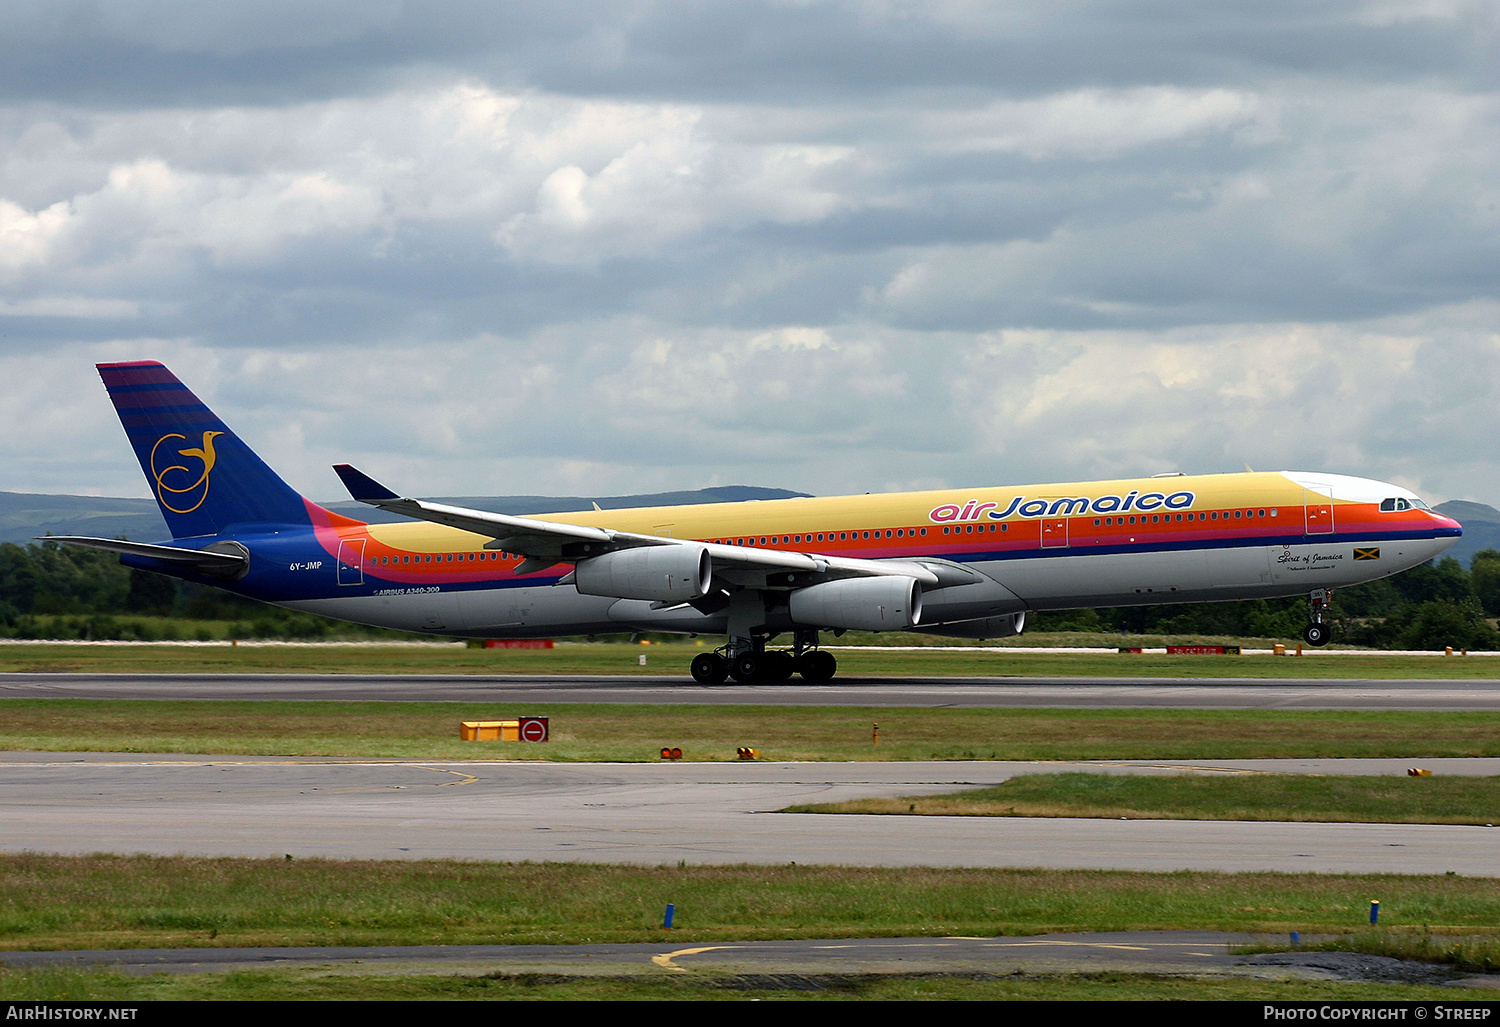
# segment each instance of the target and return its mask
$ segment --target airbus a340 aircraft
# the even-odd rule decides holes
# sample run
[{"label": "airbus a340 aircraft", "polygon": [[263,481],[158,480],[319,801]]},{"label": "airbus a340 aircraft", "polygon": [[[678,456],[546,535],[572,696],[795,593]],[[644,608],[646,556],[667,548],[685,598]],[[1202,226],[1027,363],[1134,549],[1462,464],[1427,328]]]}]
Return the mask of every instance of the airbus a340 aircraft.
[{"label": "airbus a340 aircraft", "polygon": [[[74,536],[55,540],[117,551],[125,564],[212,585],[276,605],[372,625],[457,636],[513,638],[634,631],[727,635],[727,646],[695,656],[690,670],[697,681],[832,678],[836,659],[817,645],[820,630],[912,631],[974,639],[1016,635],[1029,611],[1307,595],[1312,606],[1306,641],[1321,646],[1330,639],[1324,614],[1331,589],[1389,575],[1430,560],[1461,536],[1461,527],[1400,486],[1343,475],[1296,472],[1155,476],[1143,479],[633,509],[516,517],[403,498],[347,464],[334,468],[356,500],[416,519],[407,523],[369,524],[330,512],[291,489],[160,362],[99,364],[100,373],[174,538],[158,545]],[[790,649],[766,648],[779,636],[790,637]]]}]

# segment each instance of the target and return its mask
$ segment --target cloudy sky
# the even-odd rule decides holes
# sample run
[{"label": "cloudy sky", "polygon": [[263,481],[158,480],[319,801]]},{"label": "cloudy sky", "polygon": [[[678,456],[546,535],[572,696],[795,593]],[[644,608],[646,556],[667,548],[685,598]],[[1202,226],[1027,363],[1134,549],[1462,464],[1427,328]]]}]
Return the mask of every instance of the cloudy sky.
[{"label": "cloudy sky", "polygon": [[614,494],[744,483],[822,494],[1240,469],[1319,469],[1398,481],[1434,500],[1500,501],[1500,4],[1493,0],[1334,0],[649,3],[344,0],[3,0],[0,16],[0,490],[148,495],[92,366],[101,360],[163,359],[296,487],[319,499],[343,495],[328,465],[349,460],[407,495]]}]

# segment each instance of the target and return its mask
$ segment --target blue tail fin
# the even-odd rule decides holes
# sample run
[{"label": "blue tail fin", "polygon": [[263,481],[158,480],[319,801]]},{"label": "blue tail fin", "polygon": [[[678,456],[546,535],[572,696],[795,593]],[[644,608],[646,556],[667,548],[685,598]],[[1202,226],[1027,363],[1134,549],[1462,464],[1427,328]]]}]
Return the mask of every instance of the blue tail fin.
[{"label": "blue tail fin", "polygon": [[219,534],[234,526],[258,524],[310,524],[309,503],[288,485],[253,452],[161,363],[150,361],[96,365],[174,538]]}]

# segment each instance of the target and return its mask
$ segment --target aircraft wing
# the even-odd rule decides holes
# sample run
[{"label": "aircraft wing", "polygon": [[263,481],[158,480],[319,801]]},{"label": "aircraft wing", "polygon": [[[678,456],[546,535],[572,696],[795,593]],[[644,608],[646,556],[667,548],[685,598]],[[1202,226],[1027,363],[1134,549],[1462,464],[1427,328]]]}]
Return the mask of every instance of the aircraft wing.
[{"label": "aircraft wing", "polygon": [[[784,571],[798,576],[798,585],[846,577],[899,576],[914,578],[928,586],[954,583],[946,569],[935,570],[915,561],[878,561],[709,543],[505,515],[403,498],[348,464],[333,467],[354,499],[385,510],[454,527],[493,539],[483,547],[518,553],[526,557],[516,573],[531,573],[562,562],[572,562],[624,549],[654,546],[690,546],[706,550],[716,570],[750,575],[753,580]],[[767,580],[745,582],[766,585]]]}]

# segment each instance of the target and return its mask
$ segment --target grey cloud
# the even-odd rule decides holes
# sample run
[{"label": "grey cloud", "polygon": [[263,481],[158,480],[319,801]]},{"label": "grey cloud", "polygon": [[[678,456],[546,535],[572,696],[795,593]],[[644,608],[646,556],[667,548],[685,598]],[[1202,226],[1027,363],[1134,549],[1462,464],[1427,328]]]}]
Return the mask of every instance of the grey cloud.
[{"label": "grey cloud", "polygon": [[[66,491],[98,482],[138,495],[133,466],[104,458],[120,440],[97,388],[77,393],[79,370],[95,359],[166,358],[302,489],[327,495],[329,462],[358,457],[432,494],[636,491],[745,481],[813,492],[1294,464],[1386,476],[1451,495],[1497,502],[1493,457],[1458,441],[1466,424],[1493,434],[1500,363],[1493,339],[1500,260],[1492,3],[652,4],[239,4],[233,8],[81,0],[0,8],[0,423],[15,454],[6,486]],[[78,424],[87,456],[57,456],[60,424]],[[67,397],[33,414],[38,388]]]},{"label": "grey cloud", "polygon": [[65,99],[100,104],[278,103],[386,88],[412,74],[476,75],[503,87],[695,102],[773,98],[792,105],[915,90],[993,90],[1032,95],[1084,84],[1113,87],[1258,81],[1268,75],[1327,74],[1376,81],[1437,78],[1477,87],[1491,85],[1496,10],[1482,1],[1444,5],[1280,2],[1207,5],[1181,0],[1144,5],[1113,0],[1048,5],[1000,4],[546,2],[496,4],[467,0],[413,4],[263,0],[207,6],[182,0],[35,0],[8,4],[0,20],[0,97]]}]

